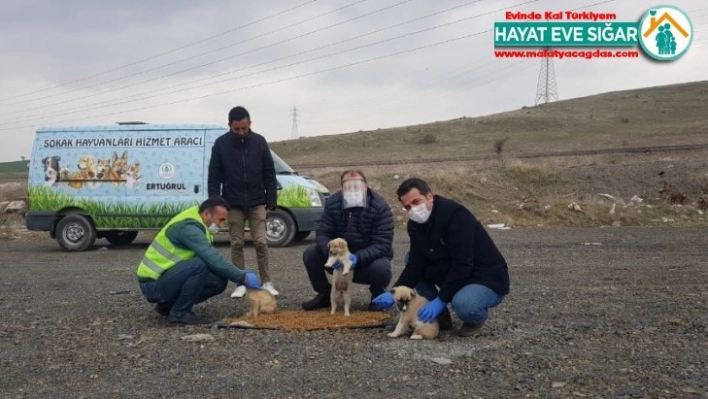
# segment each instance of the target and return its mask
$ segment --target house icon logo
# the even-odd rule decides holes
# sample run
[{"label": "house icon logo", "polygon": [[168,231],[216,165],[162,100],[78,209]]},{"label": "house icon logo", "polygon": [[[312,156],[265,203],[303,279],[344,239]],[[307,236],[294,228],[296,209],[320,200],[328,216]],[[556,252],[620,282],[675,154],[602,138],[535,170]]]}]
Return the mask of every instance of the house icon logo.
[{"label": "house icon logo", "polygon": [[687,51],[691,44],[693,37],[693,28],[690,20],[685,12],[673,6],[663,5],[648,10],[642,18],[639,24],[639,41],[641,46],[646,54],[655,59],[661,61],[671,61],[679,58]]}]

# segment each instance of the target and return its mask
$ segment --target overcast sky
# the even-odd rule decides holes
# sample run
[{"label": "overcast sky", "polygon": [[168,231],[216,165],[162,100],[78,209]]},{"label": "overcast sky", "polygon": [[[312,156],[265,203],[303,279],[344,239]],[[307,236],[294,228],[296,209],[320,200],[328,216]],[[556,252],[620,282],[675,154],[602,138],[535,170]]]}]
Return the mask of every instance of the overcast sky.
[{"label": "overcast sky", "polygon": [[292,131],[292,109],[297,106],[299,135],[308,136],[343,133],[498,113],[534,103],[541,60],[495,59],[493,55],[493,22],[503,20],[505,11],[565,11],[597,3],[584,11],[617,13],[619,21],[637,21],[646,10],[658,4],[671,4],[688,12],[695,30],[694,44],[680,60],[666,63],[651,62],[647,59],[554,59],[559,98],[566,99],[610,91],[708,79],[708,6],[700,0],[649,1],[557,0],[296,0],[285,1],[207,0],[199,2],[184,0],[25,0],[0,3],[0,132],[0,162],[30,157],[36,127],[99,124],[138,120],[153,123],[226,123],[229,108],[243,104],[252,114],[253,130],[262,133],[270,142],[290,139]]}]

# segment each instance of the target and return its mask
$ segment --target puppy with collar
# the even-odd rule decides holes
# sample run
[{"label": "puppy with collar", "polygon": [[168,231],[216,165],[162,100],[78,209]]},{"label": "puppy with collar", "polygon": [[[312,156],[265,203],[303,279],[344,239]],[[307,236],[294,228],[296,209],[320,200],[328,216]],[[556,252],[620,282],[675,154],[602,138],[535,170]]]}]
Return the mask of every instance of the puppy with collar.
[{"label": "puppy with collar", "polygon": [[331,301],[331,315],[335,314],[337,305],[340,300],[344,302],[344,310],[345,316],[350,316],[350,312],[351,296],[350,289],[353,283],[354,272],[351,271],[352,263],[349,257],[350,253],[348,249],[348,243],[343,239],[337,238],[332,240],[328,243],[329,251],[329,256],[327,261],[324,266],[331,269],[337,262],[343,265],[341,269],[335,268],[332,273],[332,288],[330,297]]},{"label": "puppy with collar", "polygon": [[394,297],[398,311],[399,309],[400,317],[394,331],[388,334],[389,337],[395,338],[408,333],[410,329],[414,329],[410,339],[433,339],[437,337],[439,332],[439,322],[436,320],[431,323],[423,323],[418,320],[418,310],[428,303],[427,299],[417,294],[414,289],[404,286],[397,286],[390,290]]}]

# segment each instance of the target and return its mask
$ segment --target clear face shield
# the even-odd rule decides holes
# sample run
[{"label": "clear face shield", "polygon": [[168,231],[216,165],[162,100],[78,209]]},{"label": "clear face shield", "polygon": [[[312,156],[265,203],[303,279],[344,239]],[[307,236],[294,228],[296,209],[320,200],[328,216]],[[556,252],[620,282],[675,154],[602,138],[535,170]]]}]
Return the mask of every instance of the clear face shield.
[{"label": "clear face shield", "polygon": [[358,180],[348,180],[344,182],[342,186],[343,200],[343,208],[345,209],[359,207],[366,207],[367,189],[366,183],[362,180],[356,179]]}]

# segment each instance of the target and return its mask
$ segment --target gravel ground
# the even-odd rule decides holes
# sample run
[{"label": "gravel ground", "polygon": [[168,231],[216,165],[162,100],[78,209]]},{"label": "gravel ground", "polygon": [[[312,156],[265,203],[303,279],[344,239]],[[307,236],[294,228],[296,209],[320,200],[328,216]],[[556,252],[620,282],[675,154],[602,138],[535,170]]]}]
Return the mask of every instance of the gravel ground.
[{"label": "gravel ground", "polygon": [[[299,332],[167,326],[142,299],[132,272],[151,238],[144,236],[127,248],[104,248],[101,240],[95,250],[83,253],[64,253],[48,238],[26,238],[0,241],[0,310],[0,398],[237,397],[242,398],[360,398],[369,397],[516,398],[528,397],[651,398],[708,397],[708,252],[705,247],[708,228],[678,229],[596,228],[491,231],[510,264],[513,292],[492,312],[490,321],[478,336],[464,339],[444,331],[435,342],[388,338],[384,329]],[[271,269],[280,292],[279,307],[294,310],[313,295],[300,260],[305,246],[312,243],[312,238],[297,246],[271,249]],[[247,310],[247,301],[229,299],[231,284],[225,293],[195,308],[196,312],[218,319],[239,315]],[[400,272],[400,262],[408,240],[401,232],[397,235],[394,279]],[[365,287],[357,286],[353,309],[363,311],[369,300]],[[191,343],[181,338],[195,334],[209,334],[213,340]],[[256,261],[252,246],[246,251],[248,263]],[[226,254],[229,247],[223,236],[218,248]]]}]

